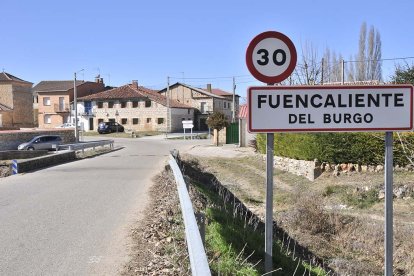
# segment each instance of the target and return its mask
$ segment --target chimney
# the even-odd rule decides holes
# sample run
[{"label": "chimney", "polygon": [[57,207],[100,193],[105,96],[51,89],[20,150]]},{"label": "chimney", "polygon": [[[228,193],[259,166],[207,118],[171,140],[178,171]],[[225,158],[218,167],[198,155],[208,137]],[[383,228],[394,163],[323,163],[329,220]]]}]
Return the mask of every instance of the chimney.
[{"label": "chimney", "polygon": [[138,80],[132,80],[132,87],[138,89]]},{"label": "chimney", "polygon": [[208,92],[212,92],[212,89],[211,84],[207,84],[207,90]]}]

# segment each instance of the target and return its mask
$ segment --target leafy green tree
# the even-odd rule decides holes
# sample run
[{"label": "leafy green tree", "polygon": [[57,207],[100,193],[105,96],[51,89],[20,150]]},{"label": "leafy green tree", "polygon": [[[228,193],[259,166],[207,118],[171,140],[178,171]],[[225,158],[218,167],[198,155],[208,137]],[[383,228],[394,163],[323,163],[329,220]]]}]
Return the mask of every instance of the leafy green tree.
[{"label": "leafy green tree", "polygon": [[228,122],[224,114],[220,112],[215,112],[207,118],[207,125],[212,129],[216,129],[217,131],[217,135],[215,143],[217,147],[218,143],[218,137],[219,131],[228,126]]},{"label": "leafy green tree", "polygon": [[414,86],[414,64],[410,65],[406,64],[405,66],[400,66],[402,65],[397,66],[393,77],[392,76],[392,80],[394,83],[403,84],[413,84]]}]

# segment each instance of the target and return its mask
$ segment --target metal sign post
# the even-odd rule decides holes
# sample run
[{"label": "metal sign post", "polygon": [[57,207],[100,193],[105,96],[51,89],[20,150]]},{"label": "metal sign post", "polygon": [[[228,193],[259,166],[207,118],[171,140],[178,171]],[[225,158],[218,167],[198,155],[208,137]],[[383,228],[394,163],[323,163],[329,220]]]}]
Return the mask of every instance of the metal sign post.
[{"label": "metal sign post", "polygon": [[[266,83],[270,86],[283,80],[290,76],[296,66],[297,56],[295,47],[291,40],[283,34],[278,32],[270,31],[259,34],[251,41],[246,52],[246,64],[251,74],[258,80]],[[265,273],[270,273],[273,269],[273,264],[272,260],[273,252],[273,188],[274,133],[267,133],[267,139],[266,154],[267,158],[266,171],[266,199],[265,222]]]},{"label": "metal sign post", "polygon": [[385,251],[385,276],[393,276],[393,132],[385,132],[385,173],[384,177],[385,183],[385,239],[384,245]]},{"label": "metal sign post", "polygon": [[273,234],[273,172],[274,154],[273,156],[274,148],[274,133],[267,133],[266,159],[266,200],[265,223],[265,272],[269,272],[273,270],[272,256]]}]

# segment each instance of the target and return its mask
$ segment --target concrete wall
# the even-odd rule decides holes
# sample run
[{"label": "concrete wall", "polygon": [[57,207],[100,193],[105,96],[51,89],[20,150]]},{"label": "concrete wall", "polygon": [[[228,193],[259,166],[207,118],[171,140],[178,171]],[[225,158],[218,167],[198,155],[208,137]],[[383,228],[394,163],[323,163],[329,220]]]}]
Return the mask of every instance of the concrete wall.
[{"label": "concrete wall", "polygon": [[47,150],[26,151],[15,150],[12,150],[8,151],[0,151],[0,160],[4,160],[23,159],[27,159],[42,156],[43,156],[49,153],[48,152]]},{"label": "concrete wall", "polygon": [[243,119],[239,119],[239,146],[241,147],[245,147],[249,146],[250,141],[254,140],[256,135],[257,134],[250,133],[248,132],[247,119],[245,118],[241,118]]},{"label": "concrete wall", "polygon": [[27,142],[35,136],[42,135],[59,135],[63,138],[63,143],[73,143],[75,140],[74,131],[73,129],[69,130],[63,129],[58,129],[54,130],[27,130],[23,131],[19,130],[5,131],[0,131],[0,150],[17,150],[18,145],[22,143]]},{"label": "concrete wall", "polygon": [[68,162],[73,161],[76,159],[76,155],[75,151],[68,151],[64,152],[60,152],[48,154],[47,156],[36,157],[34,158],[23,160],[18,160],[18,173],[22,173],[51,166]]}]

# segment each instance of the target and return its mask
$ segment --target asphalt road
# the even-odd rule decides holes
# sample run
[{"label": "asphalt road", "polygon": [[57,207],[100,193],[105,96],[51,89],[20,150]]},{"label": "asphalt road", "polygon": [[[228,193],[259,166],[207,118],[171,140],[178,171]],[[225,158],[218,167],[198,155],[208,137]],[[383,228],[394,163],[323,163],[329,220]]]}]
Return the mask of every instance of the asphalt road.
[{"label": "asphalt road", "polygon": [[184,149],[196,143],[209,143],[205,140],[168,140],[152,138],[144,139],[115,139],[115,146],[124,146],[125,148],[97,157],[56,166],[34,172],[0,179],[0,275],[116,275],[128,256],[129,230],[131,226],[141,215],[147,202],[147,191],[151,184],[151,178],[163,168],[170,149]]}]

